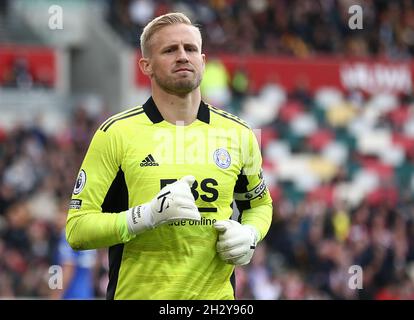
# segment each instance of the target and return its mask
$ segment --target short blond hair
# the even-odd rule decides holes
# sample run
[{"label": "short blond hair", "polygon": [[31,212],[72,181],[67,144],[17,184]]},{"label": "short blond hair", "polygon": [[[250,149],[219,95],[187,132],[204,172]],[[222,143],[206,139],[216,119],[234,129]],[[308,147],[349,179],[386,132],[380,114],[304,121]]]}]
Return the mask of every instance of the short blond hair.
[{"label": "short blond hair", "polygon": [[149,42],[152,36],[159,30],[167,26],[177,24],[184,24],[192,26],[196,28],[200,33],[200,40],[201,38],[201,33],[199,27],[193,24],[189,18],[185,14],[178,12],[172,12],[174,13],[169,13],[156,17],[145,26],[142,33],[140,37],[140,43],[142,55],[147,58],[148,54],[148,50]]}]

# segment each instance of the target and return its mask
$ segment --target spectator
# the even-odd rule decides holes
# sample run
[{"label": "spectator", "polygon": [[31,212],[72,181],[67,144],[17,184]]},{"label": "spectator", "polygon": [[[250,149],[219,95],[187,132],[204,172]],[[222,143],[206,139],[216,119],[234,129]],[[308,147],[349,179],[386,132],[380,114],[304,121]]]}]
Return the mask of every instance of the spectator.
[{"label": "spectator", "polygon": [[95,299],[95,279],[97,251],[93,250],[76,251],[71,248],[67,242],[65,232],[66,216],[66,206],[62,206],[57,218],[57,227],[61,230],[56,251],[56,264],[62,268],[62,290],[56,289],[52,290],[51,298],[55,299]]},{"label": "spectator", "polygon": [[25,58],[19,57],[14,60],[12,65],[10,71],[6,73],[5,81],[3,85],[6,87],[15,87],[21,89],[28,89],[32,88],[33,84],[33,77],[29,69],[28,61]]}]

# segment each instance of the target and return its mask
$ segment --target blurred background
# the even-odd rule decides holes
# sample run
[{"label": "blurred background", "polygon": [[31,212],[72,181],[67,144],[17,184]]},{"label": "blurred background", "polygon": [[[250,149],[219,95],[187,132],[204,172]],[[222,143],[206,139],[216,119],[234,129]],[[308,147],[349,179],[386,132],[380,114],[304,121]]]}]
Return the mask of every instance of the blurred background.
[{"label": "blurred background", "polygon": [[[261,143],[265,178],[274,200],[274,218],[267,236],[257,249],[253,260],[248,266],[237,268],[237,299],[414,299],[414,98],[413,93],[414,1],[284,0],[195,0],[191,1],[109,0],[0,0],[0,299],[88,298],[103,299],[106,291],[108,264],[106,250],[74,253],[64,241],[63,230],[69,201],[79,167],[94,132],[103,120],[114,113],[142,104],[149,96],[149,81],[138,71],[139,39],[143,26],[155,16],[172,11],[182,11],[201,27],[208,64],[202,84],[203,98],[209,103],[236,114],[261,131]],[[359,5],[362,11],[360,28],[352,29],[356,11],[348,12],[351,5]],[[355,287],[350,266],[361,266],[363,273],[362,282]],[[62,266],[63,284],[53,278],[55,265]],[[54,285],[67,287],[72,278],[78,285],[71,285],[71,292],[49,289]]]}]

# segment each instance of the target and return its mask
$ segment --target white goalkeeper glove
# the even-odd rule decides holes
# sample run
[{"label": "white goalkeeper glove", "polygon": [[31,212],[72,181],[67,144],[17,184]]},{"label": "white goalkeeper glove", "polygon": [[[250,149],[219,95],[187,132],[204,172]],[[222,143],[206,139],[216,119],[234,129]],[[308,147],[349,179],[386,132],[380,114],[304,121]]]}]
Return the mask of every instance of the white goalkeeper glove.
[{"label": "white goalkeeper glove", "polygon": [[179,180],[162,188],[160,192],[149,202],[135,207],[133,207],[126,211],[127,226],[129,234],[138,234],[150,229],[154,228],[162,224],[172,222],[179,220],[195,220],[200,221],[201,217],[195,204],[195,200],[190,189],[195,180],[195,176],[185,176]]},{"label": "white goalkeeper glove", "polygon": [[218,242],[217,240],[216,249],[221,259],[229,264],[238,265],[244,265],[249,263],[253,255],[257,243],[259,239],[259,234],[256,228],[250,225],[243,225],[236,221],[232,220],[221,220],[214,223],[215,229],[219,231]]}]

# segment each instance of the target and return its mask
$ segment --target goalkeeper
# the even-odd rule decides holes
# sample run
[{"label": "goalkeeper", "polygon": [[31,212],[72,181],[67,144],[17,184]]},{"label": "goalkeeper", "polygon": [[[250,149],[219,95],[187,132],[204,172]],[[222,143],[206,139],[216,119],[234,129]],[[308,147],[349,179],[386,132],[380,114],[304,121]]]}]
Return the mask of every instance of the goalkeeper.
[{"label": "goalkeeper", "polygon": [[[66,227],[66,238],[73,249],[82,250],[109,247],[109,280],[106,299],[235,299],[234,266],[249,264],[257,244],[267,233],[272,218],[272,202],[262,175],[260,150],[254,133],[244,121],[235,116],[207,104],[201,99],[200,84],[205,65],[205,55],[201,53],[202,44],[201,33],[186,16],[180,13],[171,13],[155,18],[145,27],[141,37],[142,58],[138,61],[140,69],[151,80],[151,97],[141,106],[124,111],[107,119],[95,133],[79,171],[70,203]],[[237,220],[232,220],[234,200],[240,213]]]}]

